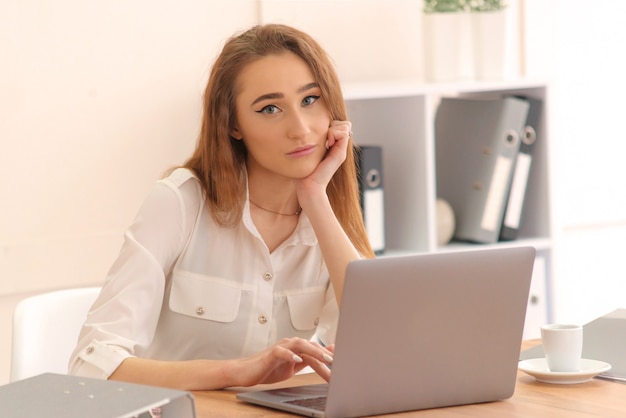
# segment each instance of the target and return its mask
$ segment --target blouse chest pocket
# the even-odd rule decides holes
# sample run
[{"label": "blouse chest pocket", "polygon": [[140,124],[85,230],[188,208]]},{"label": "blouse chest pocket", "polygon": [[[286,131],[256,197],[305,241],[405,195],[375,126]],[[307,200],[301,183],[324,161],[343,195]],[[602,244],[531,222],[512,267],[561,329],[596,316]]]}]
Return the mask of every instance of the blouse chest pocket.
[{"label": "blouse chest pocket", "polygon": [[308,330],[312,330],[317,327],[324,304],[326,289],[321,287],[310,289],[306,291],[288,295],[287,298],[292,325],[295,329],[303,331]]},{"label": "blouse chest pocket", "polygon": [[169,302],[169,308],[174,312],[192,317],[226,323],[235,321],[240,306],[242,291],[241,287],[228,283],[223,279],[215,277],[181,273],[173,273]]}]

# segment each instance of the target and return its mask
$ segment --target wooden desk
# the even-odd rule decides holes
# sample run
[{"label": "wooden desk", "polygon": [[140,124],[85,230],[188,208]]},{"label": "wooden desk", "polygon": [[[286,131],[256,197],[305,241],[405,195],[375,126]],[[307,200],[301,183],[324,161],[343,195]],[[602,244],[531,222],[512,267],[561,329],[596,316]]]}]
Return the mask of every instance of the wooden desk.
[{"label": "wooden desk", "polygon": [[[588,417],[626,417],[626,384],[597,379],[582,384],[566,385],[547,384],[538,382],[532,377],[522,372],[518,372],[515,393],[510,399],[503,401],[400,413],[384,416],[391,417],[427,417],[464,417],[473,416],[485,418],[494,417],[534,417],[565,417],[569,418]],[[294,417],[294,415],[238,401],[235,397],[237,393],[246,389],[230,389],[226,390],[194,392],[198,418],[219,417],[255,418],[266,417]],[[288,381],[277,384],[256,386],[254,390],[265,388],[274,388],[323,382],[316,374],[297,375]],[[538,344],[538,340],[524,342],[522,350]]]}]

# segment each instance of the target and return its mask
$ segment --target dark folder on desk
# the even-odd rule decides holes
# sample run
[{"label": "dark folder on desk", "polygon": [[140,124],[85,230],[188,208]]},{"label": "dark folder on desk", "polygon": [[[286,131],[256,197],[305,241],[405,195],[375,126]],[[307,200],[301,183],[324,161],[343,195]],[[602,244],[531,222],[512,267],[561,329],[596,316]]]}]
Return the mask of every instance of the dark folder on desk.
[{"label": "dark folder on desk", "polygon": [[195,404],[191,392],[99,379],[95,379],[49,373],[39,375],[0,386],[0,415],[4,418],[33,418],[37,417],[90,418],[150,418],[154,416],[165,418],[195,418]]},{"label": "dark folder on desk", "polygon": [[517,238],[522,216],[528,181],[530,173],[535,145],[538,138],[537,134],[543,111],[543,101],[532,98],[523,98],[530,103],[526,123],[520,137],[520,147],[516,159],[514,171],[504,216],[502,227],[500,233],[500,241],[506,241],[513,240]]},{"label": "dark folder on desk", "polygon": [[527,118],[529,103],[525,100],[515,97],[500,97],[478,98],[452,97],[454,98],[442,98],[435,120],[436,161],[437,169],[437,195],[450,203],[455,213],[456,227],[454,236],[456,240],[484,243],[496,243],[499,239],[505,207],[512,179],[514,163],[520,147],[519,133],[523,131]]}]

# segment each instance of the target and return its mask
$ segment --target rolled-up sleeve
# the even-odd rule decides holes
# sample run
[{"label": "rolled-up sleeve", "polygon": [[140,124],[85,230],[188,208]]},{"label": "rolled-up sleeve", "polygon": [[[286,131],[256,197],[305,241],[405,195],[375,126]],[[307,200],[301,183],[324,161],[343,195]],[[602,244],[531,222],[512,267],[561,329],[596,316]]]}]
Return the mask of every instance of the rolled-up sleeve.
[{"label": "rolled-up sleeve", "polygon": [[164,295],[166,278],[191,232],[193,218],[199,209],[188,203],[198,201],[199,186],[194,182],[186,182],[193,176],[183,169],[180,174],[158,182],[153,186],[132,224],[125,233],[121,250],[109,272],[99,296],[91,308],[79,336],[77,345],[70,359],[69,373],[87,377],[108,378],[124,359],[133,356],[140,356],[152,342],[159,319]]}]

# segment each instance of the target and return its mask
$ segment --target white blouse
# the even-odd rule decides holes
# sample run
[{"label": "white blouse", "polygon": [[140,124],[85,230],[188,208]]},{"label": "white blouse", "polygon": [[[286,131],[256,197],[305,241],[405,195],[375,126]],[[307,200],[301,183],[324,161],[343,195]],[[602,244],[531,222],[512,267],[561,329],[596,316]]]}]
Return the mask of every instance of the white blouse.
[{"label": "white blouse", "polygon": [[70,361],[69,373],[89,377],[107,378],[125,358],[132,356],[162,360],[223,359],[242,357],[261,351],[284,337],[318,338],[326,344],[333,343],[338,315],[338,308],[321,251],[309,220],[303,212],[294,233],[271,254],[253,223],[247,203],[241,222],[233,228],[222,227],[215,223],[209,212],[198,180],[189,169],[177,169],[169,176],[154,185],[132,224],[125,233],[123,246],[107,277],[100,295],[91,308]]}]

